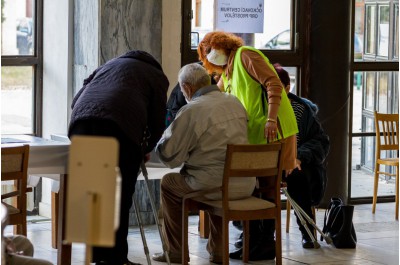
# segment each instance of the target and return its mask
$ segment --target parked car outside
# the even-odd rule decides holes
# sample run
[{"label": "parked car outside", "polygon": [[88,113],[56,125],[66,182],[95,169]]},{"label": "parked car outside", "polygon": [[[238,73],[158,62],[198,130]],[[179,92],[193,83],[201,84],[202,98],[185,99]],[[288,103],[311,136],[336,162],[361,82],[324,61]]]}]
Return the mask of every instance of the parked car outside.
[{"label": "parked car outside", "polygon": [[272,49],[289,50],[291,49],[290,44],[290,29],[288,29],[278,34],[266,43],[264,46],[267,49]]}]

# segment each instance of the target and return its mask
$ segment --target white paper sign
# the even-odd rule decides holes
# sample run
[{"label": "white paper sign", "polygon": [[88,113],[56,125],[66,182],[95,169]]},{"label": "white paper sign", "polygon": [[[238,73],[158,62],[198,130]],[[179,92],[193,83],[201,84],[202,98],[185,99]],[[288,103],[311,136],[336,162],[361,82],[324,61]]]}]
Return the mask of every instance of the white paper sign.
[{"label": "white paper sign", "polygon": [[217,0],[215,12],[216,23],[216,30],[222,30],[227,32],[238,33],[263,33],[264,17],[264,0]]}]

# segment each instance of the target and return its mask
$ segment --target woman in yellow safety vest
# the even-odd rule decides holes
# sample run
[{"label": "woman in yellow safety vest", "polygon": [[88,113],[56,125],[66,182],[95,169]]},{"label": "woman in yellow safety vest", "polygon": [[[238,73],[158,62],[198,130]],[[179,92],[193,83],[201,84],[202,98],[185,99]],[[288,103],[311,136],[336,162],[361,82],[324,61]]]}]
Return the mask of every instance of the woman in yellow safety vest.
[{"label": "woman in yellow safety vest", "polygon": [[[210,74],[215,73],[221,75],[218,85],[221,90],[234,95],[241,101],[247,111],[248,117],[248,139],[250,144],[263,144],[283,139],[286,143],[283,151],[284,159],[282,167],[289,172],[296,167],[296,135],[298,131],[295,115],[283,86],[273,66],[261,52],[251,47],[243,45],[243,40],[235,35],[220,31],[207,33],[197,48],[199,58]],[[275,241],[274,237],[275,227],[274,220],[256,220],[250,222],[250,248],[249,259],[253,261],[275,259]],[[242,259],[242,248],[230,253],[230,259]],[[273,187],[272,183],[258,183],[265,188]],[[265,199],[273,198],[268,194],[262,194]],[[270,189],[272,193],[275,189]]]},{"label": "woman in yellow safety vest", "polygon": [[243,46],[243,40],[238,36],[228,33],[220,31],[207,33],[198,46],[198,55],[204,66],[211,73],[217,73],[221,75],[218,85],[221,90],[234,95],[240,100],[246,109],[248,114],[248,138],[250,144],[261,144],[284,139],[286,140],[285,160],[283,165],[283,169],[288,170],[295,168],[296,152],[296,134],[298,130],[295,116],[289,100],[280,80],[273,66],[266,57],[258,50],[252,47],[247,46]]}]

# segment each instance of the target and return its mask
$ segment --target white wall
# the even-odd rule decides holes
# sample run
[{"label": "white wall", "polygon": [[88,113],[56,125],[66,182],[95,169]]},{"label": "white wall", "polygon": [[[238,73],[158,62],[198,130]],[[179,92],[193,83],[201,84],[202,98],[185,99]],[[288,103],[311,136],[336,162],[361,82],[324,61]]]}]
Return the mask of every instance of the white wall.
[{"label": "white wall", "polygon": [[[73,1],[63,0],[44,0],[43,41],[43,63],[44,67],[43,72],[43,137],[50,138],[50,134],[67,134],[70,112],[70,106],[73,95],[72,80],[73,36]],[[170,82],[170,90],[177,84],[177,75],[180,68],[180,64],[181,56],[180,52],[181,32],[181,0],[173,0],[173,5],[171,0],[163,0],[163,15],[162,32],[163,36],[162,45],[162,66]],[[50,198],[51,180],[43,178],[43,196],[40,205],[40,214],[44,216],[50,217]]]},{"label": "white wall", "polygon": [[[73,1],[63,0],[44,0],[44,29],[43,52],[44,56],[43,63],[44,67],[43,78],[43,137],[49,138],[51,134],[67,134],[70,111],[70,105],[73,95],[72,87],[73,29]],[[181,55],[180,51],[181,33],[181,1],[174,0],[175,4],[171,4],[171,0],[163,0],[162,49],[162,66],[170,82],[170,90],[177,84],[177,75],[180,68]]]},{"label": "white wall", "polygon": [[180,50],[181,36],[181,30],[182,26],[181,19],[181,5],[182,5],[180,0],[163,0],[162,3],[163,7],[162,18],[162,66],[164,71],[167,76],[170,83],[168,96],[177,82],[177,77],[179,70],[181,66],[181,54]]},{"label": "white wall", "polygon": [[[43,39],[43,138],[50,138],[50,134],[66,134],[68,125],[70,105],[72,94],[71,49],[73,44],[71,22],[72,14],[71,1],[65,0],[44,0]],[[52,180],[46,178],[42,178],[43,182],[42,199],[39,206],[39,214],[47,217],[51,217],[51,192]]]},{"label": "white wall", "polygon": [[72,32],[71,23],[68,18],[72,18],[71,1],[65,0],[44,0],[43,41],[43,133],[43,137],[48,138],[54,133],[67,133],[69,111],[70,107],[70,101],[72,94],[71,89],[72,79],[71,64]]}]

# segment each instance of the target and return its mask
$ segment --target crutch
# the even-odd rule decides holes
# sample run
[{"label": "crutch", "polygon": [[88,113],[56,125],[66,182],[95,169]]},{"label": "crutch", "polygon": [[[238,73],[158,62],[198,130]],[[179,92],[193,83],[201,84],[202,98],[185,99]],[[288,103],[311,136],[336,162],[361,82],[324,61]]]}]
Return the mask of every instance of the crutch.
[{"label": "crutch", "polygon": [[155,205],[153,197],[149,187],[148,178],[148,173],[145,165],[143,161],[142,160],[141,166],[141,170],[144,177],[145,183],[150,201],[154,217],[159,233],[162,244],[163,251],[166,258],[167,264],[169,265],[171,264],[170,261],[168,252],[166,247],[165,240],[162,233],[161,229],[161,225],[159,222],[158,216]]},{"label": "crutch", "polygon": [[331,244],[332,243],[332,239],[319,228],[315,223],[313,219],[308,216],[305,212],[296,202],[289,194],[286,187],[285,186],[282,190],[292,206],[298,217],[301,223],[304,227],[305,228],[308,235],[309,235],[313,242],[314,246],[314,248],[320,248],[320,245],[314,236],[314,234],[310,231],[306,222],[304,219],[305,218],[308,222],[310,224],[320,233],[327,243],[327,244]]},{"label": "crutch", "polygon": [[151,260],[150,258],[149,251],[143,227],[142,222],[141,216],[139,212],[139,207],[135,197],[133,198],[134,208],[135,212],[137,221],[139,226],[140,231],[144,249],[145,255],[146,253],[147,263],[150,264],[151,264]]}]

